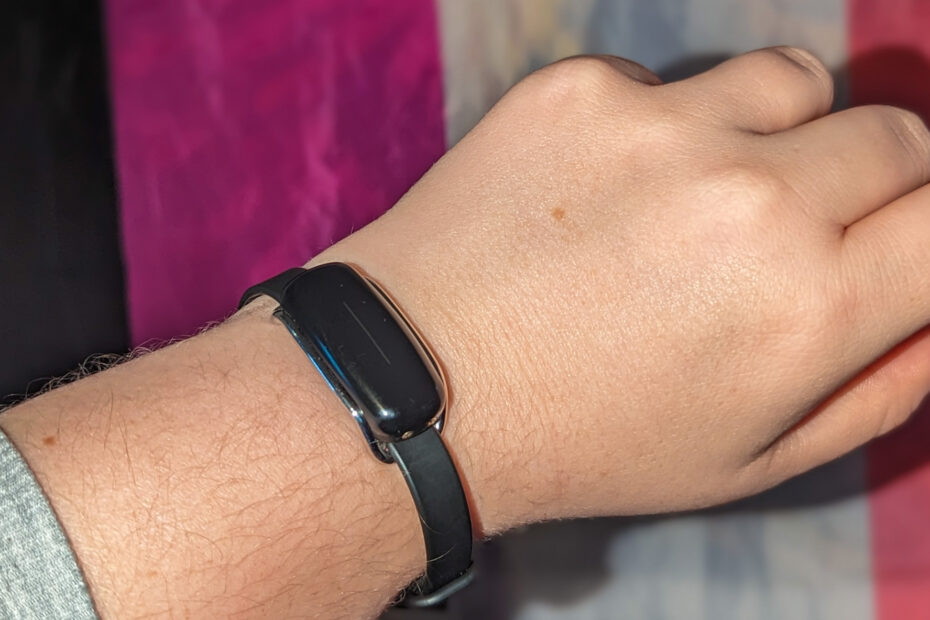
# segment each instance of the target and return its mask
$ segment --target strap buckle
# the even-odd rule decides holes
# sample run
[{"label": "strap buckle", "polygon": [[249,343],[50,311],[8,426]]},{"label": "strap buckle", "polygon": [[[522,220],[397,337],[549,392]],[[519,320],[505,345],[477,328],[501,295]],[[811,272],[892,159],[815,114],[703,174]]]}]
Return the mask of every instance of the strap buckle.
[{"label": "strap buckle", "polygon": [[403,598],[397,603],[397,607],[416,608],[424,608],[434,606],[445,601],[445,600],[466,587],[474,580],[476,573],[473,563],[469,568],[458,577],[444,586],[434,591],[424,594],[416,593],[420,588],[420,579],[403,591]]}]

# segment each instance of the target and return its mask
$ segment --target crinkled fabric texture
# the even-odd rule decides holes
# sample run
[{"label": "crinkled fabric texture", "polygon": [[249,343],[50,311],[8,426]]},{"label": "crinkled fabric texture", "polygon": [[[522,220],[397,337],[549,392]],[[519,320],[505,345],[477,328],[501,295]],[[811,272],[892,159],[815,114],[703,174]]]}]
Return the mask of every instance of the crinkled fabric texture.
[{"label": "crinkled fabric texture", "polygon": [[0,431],[0,619],[59,619],[80,620],[97,618],[89,593],[69,544],[47,500],[32,473],[21,456],[4,434]]}]

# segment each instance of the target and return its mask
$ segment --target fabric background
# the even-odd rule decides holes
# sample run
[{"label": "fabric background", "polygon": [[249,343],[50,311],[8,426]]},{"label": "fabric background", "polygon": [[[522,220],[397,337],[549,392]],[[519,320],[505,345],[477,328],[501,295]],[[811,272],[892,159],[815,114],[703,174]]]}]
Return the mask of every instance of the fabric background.
[{"label": "fabric background", "polygon": [[[928,110],[930,9],[920,1],[766,0],[537,0],[286,2],[244,5],[212,1],[173,3],[123,0],[107,3],[129,317],[133,342],[182,334],[229,311],[240,290],[250,282],[301,261],[386,210],[443,151],[462,137],[512,84],[537,67],[567,55],[592,52],[624,55],[658,70],[667,80],[688,76],[741,51],[774,44],[800,45],[815,51],[837,75],[839,106],[877,100]],[[487,544],[480,560],[484,579],[450,607],[452,616],[518,618],[705,618],[709,620],[789,618],[898,619],[930,617],[930,532],[921,523],[930,502],[930,471],[922,454],[926,414],[896,436],[761,497],[709,513],[634,521],[619,519],[544,525]]]},{"label": "fabric background", "polygon": [[[492,0],[286,0],[252,3],[217,0],[104,0],[100,23],[90,19],[97,5],[73,0],[10,11],[0,51],[4,138],[0,182],[0,285],[11,294],[2,309],[3,339],[13,354],[0,370],[0,382],[19,391],[28,377],[55,374],[89,354],[191,334],[204,324],[228,315],[245,286],[304,260],[380,215],[515,82],[537,67],[567,55],[596,52],[623,55],[656,69],[666,79],[680,79],[745,50],[779,43],[807,46],[828,63],[838,83],[838,106],[877,102],[903,105],[930,116],[930,4],[917,0]],[[758,497],[712,511],[668,517],[544,524],[484,544],[478,559],[482,575],[475,587],[451,603],[446,618],[638,618],[911,620],[930,618],[930,470],[924,438],[930,433],[930,412],[924,411],[902,430],[851,456]]]}]

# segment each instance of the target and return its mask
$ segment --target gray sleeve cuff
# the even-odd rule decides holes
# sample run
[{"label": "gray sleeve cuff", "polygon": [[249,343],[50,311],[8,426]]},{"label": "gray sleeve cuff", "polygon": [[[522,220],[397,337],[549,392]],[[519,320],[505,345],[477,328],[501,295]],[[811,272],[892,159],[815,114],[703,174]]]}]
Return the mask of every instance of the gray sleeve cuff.
[{"label": "gray sleeve cuff", "polygon": [[24,460],[2,431],[0,431],[0,618],[46,619],[61,618],[80,620],[97,618],[89,593],[68,541],[41,489]]}]

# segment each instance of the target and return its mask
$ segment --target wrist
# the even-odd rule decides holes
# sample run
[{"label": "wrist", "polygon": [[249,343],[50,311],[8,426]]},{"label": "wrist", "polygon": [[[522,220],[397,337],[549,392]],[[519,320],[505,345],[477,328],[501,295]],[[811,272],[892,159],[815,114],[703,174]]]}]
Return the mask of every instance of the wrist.
[{"label": "wrist", "polygon": [[[468,314],[469,305],[449,294],[448,288],[435,286],[441,279],[415,268],[384,259],[384,255],[369,257],[353,248],[346,252],[344,243],[315,258],[307,267],[333,261],[342,261],[359,266],[387,289],[436,355],[445,372],[449,389],[449,401],[443,435],[445,443],[454,460],[467,493],[476,537],[500,532],[521,524],[558,515],[550,513],[546,495],[554,488],[547,484],[547,465],[541,457],[533,463],[527,463],[528,454],[544,452],[528,435],[524,420],[515,415],[514,396],[510,391],[515,370],[495,371],[502,367],[492,346],[475,336],[482,331],[475,328]],[[494,345],[506,347],[499,339]]]},{"label": "wrist", "polygon": [[70,539],[102,616],[124,617],[168,609],[225,618],[257,604],[271,616],[285,616],[309,605],[332,605],[353,617],[372,616],[424,568],[425,556],[415,511],[400,473],[373,460],[351,419],[277,320],[258,302],[219,327],[197,337],[37,398],[3,415],[2,424],[37,475]]}]

